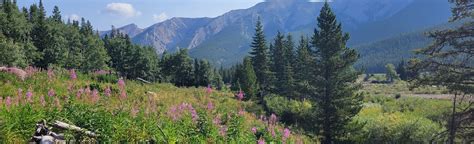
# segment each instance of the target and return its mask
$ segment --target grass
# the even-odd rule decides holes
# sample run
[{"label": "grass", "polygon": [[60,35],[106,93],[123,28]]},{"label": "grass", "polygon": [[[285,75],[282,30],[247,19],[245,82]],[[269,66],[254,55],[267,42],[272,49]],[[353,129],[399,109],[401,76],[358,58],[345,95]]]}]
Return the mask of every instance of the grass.
[{"label": "grass", "polygon": [[[113,76],[104,77],[91,74],[84,74],[78,73],[77,79],[71,79],[68,70],[55,70],[55,77],[49,78],[47,72],[35,72],[23,82],[13,75],[5,73],[0,73],[0,97],[3,99],[0,104],[0,141],[8,143],[24,143],[28,141],[35,128],[35,123],[43,119],[48,121],[61,120],[90,130],[99,134],[98,138],[89,138],[73,132],[64,131],[68,140],[108,142],[135,142],[152,141],[160,143],[254,143],[260,139],[270,142],[281,143],[284,138],[283,130],[286,126],[279,124],[273,125],[263,120],[258,119],[257,115],[244,111],[258,106],[250,102],[244,102],[236,100],[233,93],[215,90],[211,93],[207,93],[205,88],[179,88],[172,85],[159,83],[145,84],[135,81],[125,80],[127,98],[121,97],[121,90]],[[286,141],[293,143],[314,143],[311,139],[293,131]],[[29,103],[25,93],[29,91],[34,95]],[[106,96],[106,88],[111,87],[111,96]],[[98,93],[98,100],[95,101],[94,88]],[[173,111],[173,107],[180,109],[186,107],[181,111]],[[54,91],[54,96],[48,96],[49,91]],[[256,133],[250,130],[254,127],[258,129]],[[7,104],[7,97],[10,97],[11,104]],[[41,100],[42,96],[45,100],[44,106]],[[213,108],[208,107],[212,102]],[[194,119],[194,112],[198,118]],[[81,89],[86,91],[80,94]],[[174,115],[180,118],[173,119]],[[21,88],[21,94],[18,93]]]}]

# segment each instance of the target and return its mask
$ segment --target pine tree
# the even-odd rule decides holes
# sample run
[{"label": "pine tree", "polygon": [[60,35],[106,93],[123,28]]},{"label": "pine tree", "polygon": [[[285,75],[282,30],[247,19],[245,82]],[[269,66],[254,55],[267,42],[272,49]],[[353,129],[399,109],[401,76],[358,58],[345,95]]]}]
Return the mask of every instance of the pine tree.
[{"label": "pine tree", "polygon": [[336,17],[329,6],[330,5],[326,2],[321,10],[319,17],[317,19],[319,28],[315,30],[312,43],[315,48],[314,54],[316,62],[314,66],[318,68],[315,72],[315,77],[311,83],[316,89],[312,94],[312,99],[319,109],[315,111],[315,119],[316,123],[320,128],[319,134],[322,136],[322,143],[328,144],[336,142],[342,137],[344,136],[344,127],[350,122],[352,117],[356,115],[361,110],[361,96],[354,94],[358,91],[359,86],[354,84],[358,76],[358,74],[352,66],[358,59],[358,53],[353,49],[346,48],[346,43],[349,38],[349,35],[343,33],[341,24],[336,21]]},{"label": "pine tree", "polygon": [[454,96],[452,99],[452,109],[450,118],[447,125],[448,133],[448,144],[459,143],[454,140],[459,136],[467,139],[472,138],[474,131],[471,127],[474,121],[474,102],[472,102],[474,90],[473,80],[474,72],[474,61],[473,56],[474,46],[474,1],[470,0],[449,0],[455,5],[452,9],[453,16],[450,22],[458,21],[464,24],[454,28],[434,31],[429,34],[429,37],[434,39],[433,43],[425,48],[418,50],[416,54],[420,54],[423,59],[415,59],[411,61],[411,69],[420,75],[414,80],[415,86],[426,85],[430,86],[433,85],[445,86]]},{"label": "pine tree", "polygon": [[81,39],[82,37],[80,33],[79,32],[79,24],[77,21],[73,21],[73,23],[67,26],[66,30],[64,32],[66,36],[68,53],[66,60],[65,68],[70,69],[77,69],[81,68],[84,61],[84,55],[83,55]]},{"label": "pine tree", "polygon": [[250,52],[253,66],[256,74],[258,83],[260,84],[260,89],[261,87],[263,91],[268,91],[270,88],[272,74],[270,71],[269,64],[270,66],[269,57],[269,51],[266,42],[262,24],[260,18],[259,18],[256,25],[255,32],[255,33],[251,47],[252,47],[252,51]]},{"label": "pine tree", "polygon": [[48,29],[46,19],[46,13],[43,5],[42,0],[40,0],[39,5],[40,6],[38,6],[34,4],[30,6],[30,20],[29,18],[30,24],[31,22],[33,26],[31,35],[34,46],[36,47],[41,56],[41,58],[35,61],[35,66],[45,68],[49,65],[43,60],[44,54],[44,52],[47,46],[48,40],[49,42],[48,33]]}]

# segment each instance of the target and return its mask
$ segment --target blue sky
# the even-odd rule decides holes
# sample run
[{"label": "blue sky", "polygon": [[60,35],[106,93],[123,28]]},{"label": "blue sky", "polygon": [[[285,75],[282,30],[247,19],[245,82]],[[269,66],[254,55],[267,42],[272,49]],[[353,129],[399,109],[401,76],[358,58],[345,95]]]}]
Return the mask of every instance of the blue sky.
[{"label": "blue sky", "polygon": [[[174,17],[215,17],[231,10],[248,8],[264,0],[42,0],[49,15],[55,5],[59,6],[64,19],[79,19],[83,17],[91,21],[95,28],[99,30],[108,30],[112,25],[119,27],[132,23],[136,23],[139,27],[144,28],[161,21]],[[21,7],[30,5],[39,2],[39,0],[19,0],[17,4]]]}]

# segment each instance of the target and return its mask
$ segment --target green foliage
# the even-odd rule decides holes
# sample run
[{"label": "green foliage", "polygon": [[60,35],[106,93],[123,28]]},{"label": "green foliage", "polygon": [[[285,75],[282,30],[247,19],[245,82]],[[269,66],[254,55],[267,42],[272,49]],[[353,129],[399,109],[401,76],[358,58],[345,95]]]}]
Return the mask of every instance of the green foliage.
[{"label": "green foliage", "polygon": [[294,53],[293,51],[294,47],[294,43],[290,34],[285,40],[285,36],[279,32],[276,37],[271,49],[271,58],[272,66],[271,70],[275,77],[275,81],[271,85],[275,88],[274,92],[288,97],[294,97],[295,95],[294,91],[295,86],[293,69],[294,57]]},{"label": "green foliage", "polygon": [[390,64],[388,64],[384,67],[386,67],[387,74],[386,72],[387,81],[391,82],[392,83],[395,81],[393,80],[398,80],[400,79],[398,74],[397,73],[394,65],[389,63]]},{"label": "green foliage", "polygon": [[[79,133],[57,129],[51,129],[56,132],[64,132],[68,140],[96,142],[108,142],[137,143],[147,141],[159,143],[254,143],[259,138],[252,133],[251,127],[266,128],[264,121],[258,120],[255,116],[240,108],[256,106],[255,104],[235,100],[232,93],[216,91],[208,94],[200,88],[178,88],[168,84],[159,84],[155,83],[147,85],[131,80],[126,80],[126,87],[127,99],[121,99],[118,85],[114,82],[98,82],[95,75],[78,73],[78,78],[70,81],[69,74],[66,70],[56,69],[53,77],[49,78],[45,71],[35,73],[24,81],[20,80],[13,75],[5,73],[0,73],[0,96],[2,100],[0,104],[0,141],[10,143],[25,143],[34,131],[36,122],[43,119],[51,123],[57,120],[69,123],[92,131],[100,135],[96,138],[90,138]],[[80,89],[86,87],[99,90],[98,101],[91,101],[93,94],[82,93],[79,98],[77,94]],[[278,137],[271,137],[270,132],[262,130],[261,132],[267,142],[281,142],[281,130],[275,131]],[[294,143],[298,138],[309,142],[310,139],[293,132],[288,141]],[[28,102],[24,94],[28,89],[33,93],[32,102]],[[7,106],[4,101],[9,95],[13,101],[12,105]],[[16,95],[18,88],[24,89],[21,99]],[[111,87],[111,96],[106,96],[104,90],[107,87]],[[184,111],[177,113],[173,112],[173,107],[177,108],[181,107]],[[49,90],[55,90],[56,96],[47,96]],[[191,106],[196,112],[197,119],[193,118],[193,112],[190,108]],[[206,106],[210,102],[214,103],[214,107],[210,109]],[[45,96],[44,107],[41,101],[41,96]],[[275,129],[282,129],[282,125],[275,125]],[[72,88],[68,90],[69,84],[73,84]],[[178,119],[172,118],[180,114]],[[218,117],[220,121],[215,120]]]},{"label": "green foliage", "polygon": [[270,70],[269,50],[266,44],[266,42],[262,24],[260,18],[259,19],[256,25],[255,32],[255,36],[253,37],[253,41],[251,45],[252,49],[250,53],[252,60],[254,69],[257,77],[257,81],[260,86],[260,88],[264,90],[269,90],[272,79],[272,74]]},{"label": "green foliage", "polygon": [[309,83],[316,89],[310,93],[311,99],[319,108],[314,110],[316,113],[314,118],[317,126],[321,129],[317,134],[321,134],[323,143],[332,143],[339,140],[338,138],[344,135],[346,132],[344,128],[359,111],[361,107],[361,95],[355,94],[360,87],[354,83],[358,77],[358,72],[355,71],[352,66],[358,60],[358,53],[353,49],[346,48],[346,43],[350,36],[342,32],[341,24],[336,21],[336,17],[329,6],[327,1],[321,10],[318,20],[318,29],[315,30],[312,43],[316,50],[314,53],[316,61],[316,66],[317,70],[313,73],[315,78]]},{"label": "green foliage", "polygon": [[235,76],[233,78],[235,79],[233,84],[234,86],[234,90],[238,90],[236,91],[242,90],[245,94],[245,95],[244,99],[248,100],[250,99],[254,100],[258,100],[257,97],[258,88],[259,88],[257,81],[257,78],[252,65],[251,59],[248,57],[246,57],[242,65],[238,65],[235,72]]}]

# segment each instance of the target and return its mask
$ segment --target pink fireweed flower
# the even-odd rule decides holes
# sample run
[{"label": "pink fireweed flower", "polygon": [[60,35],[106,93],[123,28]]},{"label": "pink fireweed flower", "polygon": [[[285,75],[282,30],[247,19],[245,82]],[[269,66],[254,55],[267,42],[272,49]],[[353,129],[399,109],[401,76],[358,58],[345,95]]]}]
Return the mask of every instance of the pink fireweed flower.
[{"label": "pink fireweed flower", "polygon": [[208,85],[206,89],[206,93],[209,94],[211,94],[213,90],[212,89],[211,85]]},{"label": "pink fireweed flower", "polygon": [[269,121],[270,124],[276,124],[277,120],[277,116],[275,114],[271,114]]},{"label": "pink fireweed flower", "polygon": [[238,113],[241,117],[242,116],[245,114],[245,110],[241,109],[240,109]]},{"label": "pink fireweed flower", "polygon": [[214,105],[210,100],[207,105],[207,109],[210,111],[212,111],[214,109]]},{"label": "pink fireweed flower", "polygon": [[124,78],[120,78],[118,81],[118,85],[120,89],[124,89],[125,87],[125,81],[122,79]]},{"label": "pink fireweed flower", "polygon": [[26,94],[27,101],[30,103],[34,102],[32,100],[33,94],[31,90],[32,89],[29,89]]},{"label": "pink fireweed flower", "polygon": [[20,87],[17,91],[17,104],[22,102],[23,92],[23,91]]},{"label": "pink fireweed flower", "polygon": [[27,74],[28,77],[30,77],[37,73],[37,72],[40,70],[36,68],[31,66],[28,66],[25,70]]},{"label": "pink fireweed flower", "polygon": [[122,90],[120,95],[120,99],[124,100],[125,98],[126,100],[127,96],[126,91]]},{"label": "pink fireweed flower", "polygon": [[241,89],[237,95],[238,100],[242,100],[244,98],[244,94],[242,90]]},{"label": "pink fireweed flower", "polygon": [[285,128],[283,132],[283,134],[282,138],[283,142],[287,142],[285,141],[290,137],[291,131],[287,128]]},{"label": "pink fireweed flower", "polygon": [[227,127],[228,126],[222,125],[219,130],[219,134],[222,136],[226,136],[226,133],[228,129]]},{"label": "pink fireweed flower", "polygon": [[40,97],[40,102],[43,107],[46,106],[46,102],[44,97],[42,94]]},{"label": "pink fireweed flower", "polygon": [[76,98],[79,99],[80,99],[82,94],[84,93],[84,89],[82,88],[80,88],[76,93]]},{"label": "pink fireweed flower", "polygon": [[167,112],[167,115],[174,121],[178,120],[180,117],[179,113],[178,112],[178,108],[176,106],[172,106]]},{"label": "pink fireweed flower", "polygon": [[86,87],[84,91],[84,92],[86,96],[90,96],[92,92],[89,87]]},{"label": "pink fireweed flower", "polygon": [[51,80],[55,77],[54,70],[52,68],[48,68],[47,72],[48,78],[48,80],[53,81]]},{"label": "pink fireweed flower", "polygon": [[98,70],[93,73],[96,75],[103,75],[108,74],[108,71],[104,70]]},{"label": "pink fireweed flower", "polygon": [[140,110],[138,108],[134,107],[132,108],[130,113],[133,118],[136,118],[138,113],[139,113]]},{"label": "pink fireweed flower", "polygon": [[72,80],[76,80],[77,78],[77,76],[75,70],[76,69],[71,69],[69,72],[71,81]]},{"label": "pink fireweed flower", "polygon": [[189,110],[191,114],[193,122],[197,122],[197,121],[199,117],[195,109],[191,106]]},{"label": "pink fireweed flower", "polygon": [[265,140],[264,139],[260,139],[256,142],[259,144],[265,144]]},{"label": "pink fireweed flower", "polygon": [[48,92],[48,96],[51,97],[55,96],[56,94],[54,90],[55,89],[50,89]]},{"label": "pink fireweed flower", "polygon": [[97,103],[99,100],[100,99],[98,90],[94,89],[92,92],[91,99],[93,103]]},{"label": "pink fireweed flower", "polygon": [[257,128],[256,127],[252,127],[251,130],[253,134],[256,134],[257,132]]},{"label": "pink fireweed flower", "polygon": [[213,119],[213,124],[218,125],[218,126],[222,123],[219,115],[217,116]]},{"label": "pink fireweed flower", "polygon": [[8,109],[12,104],[12,102],[11,97],[7,97],[5,103],[5,105]]},{"label": "pink fireweed flower", "polygon": [[269,133],[271,133],[272,137],[275,137],[276,135],[274,126],[272,126],[270,125],[267,130],[268,130]]},{"label": "pink fireweed flower", "polygon": [[108,97],[112,96],[111,95],[111,90],[110,86],[107,86],[105,90],[104,91],[104,95]]}]

